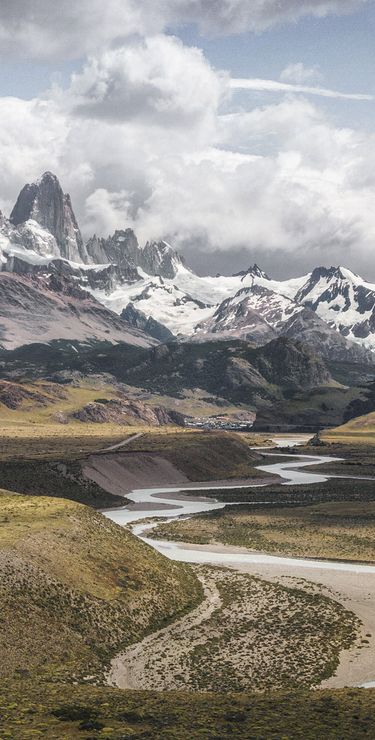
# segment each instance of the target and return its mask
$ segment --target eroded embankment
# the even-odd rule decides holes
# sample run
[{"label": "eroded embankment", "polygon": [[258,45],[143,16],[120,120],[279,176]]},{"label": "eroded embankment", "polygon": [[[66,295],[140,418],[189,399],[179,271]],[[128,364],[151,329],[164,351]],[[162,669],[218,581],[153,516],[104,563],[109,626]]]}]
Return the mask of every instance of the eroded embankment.
[{"label": "eroded embankment", "polygon": [[134,453],[128,452],[115,452],[106,454],[90,456],[83,466],[83,472],[85,477],[95,482],[105,490],[116,495],[124,495],[135,489],[162,486],[185,485],[189,483],[189,479],[169,461],[154,453],[138,452]]},{"label": "eroded embankment", "polygon": [[[206,546],[177,544],[172,542],[160,542],[149,540],[152,545],[169,557],[187,562],[215,563],[219,565],[226,565],[238,572],[243,572],[276,582],[280,585],[287,583],[306,583],[310,586],[322,588],[322,593],[332,597],[337,602],[356,614],[363,624],[361,638],[354,648],[343,650],[336,676],[330,679],[330,686],[358,685],[373,680],[373,668],[375,652],[374,636],[375,630],[375,575],[374,568],[370,566],[330,562],[306,561],[299,559],[274,557],[242,548],[211,545]],[[300,469],[312,463],[319,466],[321,458],[313,456],[296,464],[296,459],[278,464],[278,472],[291,481],[298,478],[297,483],[320,480],[319,474],[305,473]],[[171,494],[169,503],[177,502]],[[267,472],[267,466],[262,466],[263,471]],[[148,515],[142,512],[142,518]],[[301,486],[297,486],[296,491],[300,490]],[[171,516],[179,516],[177,512]],[[275,472],[274,464],[271,469]]]}]

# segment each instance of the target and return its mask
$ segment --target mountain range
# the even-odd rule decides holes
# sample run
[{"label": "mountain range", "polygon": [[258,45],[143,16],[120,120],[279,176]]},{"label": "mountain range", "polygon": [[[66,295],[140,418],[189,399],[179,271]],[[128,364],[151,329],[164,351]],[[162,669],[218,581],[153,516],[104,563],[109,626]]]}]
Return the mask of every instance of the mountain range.
[{"label": "mountain range", "polygon": [[[282,281],[273,280],[257,265],[230,276],[199,276],[189,268],[176,250],[165,241],[150,241],[141,247],[132,229],[118,230],[107,238],[94,236],[84,242],[69,195],[65,194],[56,176],[47,171],[37,182],[23,186],[9,218],[0,215],[0,379],[23,384],[46,379],[55,383],[77,383],[92,375],[115,386],[131,403],[140,401],[168,408],[189,417],[241,414],[256,415],[257,428],[317,428],[341,423],[360,412],[375,410],[374,370],[375,354],[375,287],[344,267],[318,267],[305,276]],[[109,404],[88,411],[109,422],[113,409]],[[84,409],[77,418],[87,418],[88,412]]]},{"label": "mountain range", "polygon": [[199,276],[187,267],[182,257],[165,241],[149,241],[142,247],[131,229],[118,230],[107,238],[94,236],[84,243],[73,209],[70,196],[64,193],[56,176],[47,171],[37,182],[23,186],[9,218],[0,215],[0,274],[1,344],[7,349],[29,342],[57,339],[104,339],[150,345],[158,341],[205,341],[213,339],[243,339],[258,347],[282,335],[303,342],[330,360],[372,363],[375,346],[375,286],[343,267],[318,267],[303,277],[280,281],[271,279],[257,265],[231,276]]}]

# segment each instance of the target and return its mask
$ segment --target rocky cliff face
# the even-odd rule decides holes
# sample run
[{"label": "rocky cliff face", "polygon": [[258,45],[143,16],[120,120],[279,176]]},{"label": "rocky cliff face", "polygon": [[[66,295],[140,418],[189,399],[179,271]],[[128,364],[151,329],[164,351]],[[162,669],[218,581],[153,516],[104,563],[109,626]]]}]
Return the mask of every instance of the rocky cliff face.
[{"label": "rocky cliff face", "polygon": [[308,275],[306,280],[295,295],[295,300],[309,307],[330,325],[339,331],[342,335],[371,349],[375,349],[375,285],[368,282],[346,268],[340,266],[327,268],[323,267],[316,268]]},{"label": "rocky cliff face", "polygon": [[19,195],[10,217],[10,223],[17,227],[30,221],[37,223],[54,237],[59,248],[61,257],[74,261],[83,262],[87,261],[87,255],[79,228],[72,207],[70,196],[64,193],[56,176],[47,171],[37,182],[25,185]]},{"label": "rocky cliff face", "polygon": [[144,248],[140,248],[136,235],[130,228],[125,230],[116,230],[114,234],[106,239],[95,236],[89,240],[86,246],[90,262],[98,264],[110,263],[125,266],[129,269],[140,268],[149,275],[173,279],[179,266],[184,263],[178,253],[170,245],[163,241],[157,242],[147,242]]},{"label": "rocky cliff face", "polygon": [[93,340],[112,342],[123,342],[129,345],[147,347],[156,343],[153,339],[130,325],[106,308],[80,287],[78,283],[60,274],[19,276],[11,273],[0,272],[0,348],[9,349],[32,343],[42,343],[47,344],[56,339],[76,340],[82,342]]},{"label": "rocky cliff face", "polygon": [[121,318],[128,322],[132,326],[143,331],[147,334],[162,342],[166,342],[171,341],[175,338],[171,331],[165,326],[151,317],[147,317],[144,313],[136,309],[132,303],[129,303],[127,307],[121,312]]},{"label": "rocky cliff face", "polygon": [[272,384],[278,385],[284,389],[300,389],[315,388],[328,385],[331,381],[330,373],[321,358],[300,342],[291,340],[285,337],[281,337],[254,351],[251,358],[252,363],[266,380]]},{"label": "rocky cliff face", "polygon": [[147,242],[140,256],[140,265],[148,274],[162,277],[172,279],[176,276],[177,269],[183,262],[178,253],[172,249],[170,245],[164,241],[158,242]]},{"label": "rocky cliff face", "polygon": [[141,422],[150,426],[160,426],[174,424],[181,426],[185,426],[185,417],[174,410],[169,410],[161,406],[151,407],[141,401],[122,398],[120,399],[103,400],[91,403],[72,414],[72,418],[82,422],[95,423],[110,423],[124,425],[128,426],[132,424]]},{"label": "rocky cliff face", "polygon": [[130,228],[125,230],[116,230],[114,234],[106,239],[95,236],[88,241],[86,247],[89,258],[92,263],[101,264],[111,263],[119,265],[124,265],[134,269],[139,263],[139,256],[140,250],[137,238]]}]

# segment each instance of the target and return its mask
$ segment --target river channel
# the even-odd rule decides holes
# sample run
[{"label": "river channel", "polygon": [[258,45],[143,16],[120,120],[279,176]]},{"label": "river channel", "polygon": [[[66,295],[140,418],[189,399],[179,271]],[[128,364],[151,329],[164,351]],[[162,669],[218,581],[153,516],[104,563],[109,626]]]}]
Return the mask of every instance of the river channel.
[{"label": "river channel", "polygon": [[[339,688],[345,686],[357,686],[370,687],[374,685],[375,633],[375,565],[362,563],[276,556],[265,553],[221,545],[197,545],[150,539],[147,534],[155,525],[155,516],[169,522],[178,517],[189,517],[194,514],[223,508],[230,504],[204,498],[204,492],[224,487],[222,481],[187,486],[138,489],[126,494],[133,504],[119,509],[104,511],[105,515],[121,526],[131,523],[133,533],[156,550],[172,560],[191,563],[209,564],[228,567],[282,583],[303,579],[317,584],[329,594],[335,593],[337,599],[357,614],[363,624],[363,634],[371,634],[369,650],[356,652],[354,648],[344,652],[337,674],[325,683],[326,687]],[[331,476],[303,469],[340,459],[335,457],[316,455],[280,454],[280,462],[274,463],[275,451],[268,453],[263,449],[263,455],[272,454],[273,464],[264,463],[257,468],[266,474],[274,473],[280,476],[282,485],[301,486],[324,482],[330,477],[346,477],[342,476]],[[260,487],[265,484],[255,484],[250,480],[240,485],[226,484],[232,488]],[[300,440],[275,440],[275,446],[297,445]],[[269,487],[264,503],[269,502]],[[184,493],[189,488],[189,496]]]}]

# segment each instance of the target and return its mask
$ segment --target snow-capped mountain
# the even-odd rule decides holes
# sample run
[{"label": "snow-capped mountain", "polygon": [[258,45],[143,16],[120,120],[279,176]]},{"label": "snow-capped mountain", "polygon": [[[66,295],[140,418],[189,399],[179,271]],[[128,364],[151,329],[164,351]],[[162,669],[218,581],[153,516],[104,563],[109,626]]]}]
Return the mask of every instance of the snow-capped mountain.
[{"label": "snow-capped mountain", "polygon": [[231,276],[199,276],[187,267],[178,253],[165,241],[149,241],[142,247],[131,229],[118,230],[106,239],[94,236],[85,245],[75,217],[69,195],[65,195],[57,178],[47,171],[38,181],[23,187],[9,219],[0,216],[0,266],[2,271],[14,273],[30,279],[40,276],[57,275],[90,292],[97,301],[135,327],[147,331],[147,327],[163,341],[172,336],[197,341],[222,338],[244,338],[258,346],[281,335],[306,342],[332,359],[366,359],[365,348],[375,351],[375,285],[368,283],[345,268],[317,268],[307,275],[285,281],[276,281],[267,276],[257,265]]},{"label": "snow-capped mountain", "polygon": [[344,336],[370,347],[375,348],[374,334],[375,330],[375,284],[367,282],[360,277],[344,267],[333,267],[327,268],[322,267],[314,269],[295,295],[295,300],[309,307],[331,326],[335,326]]},{"label": "snow-capped mountain", "polygon": [[241,289],[233,296],[224,300],[209,319],[196,326],[196,335],[220,334],[224,336],[241,336],[245,338],[250,337],[257,341],[262,339],[269,341],[278,335],[280,329],[290,317],[303,310],[302,306],[297,305],[294,301],[259,284],[254,280],[252,287],[245,287]]},{"label": "snow-capped mountain", "polygon": [[224,338],[242,338],[260,345],[280,336],[298,340],[309,345],[323,356],[329,359],[352,361],[365,359],[366,351],[357,344],[348,340],[318,316],[314,311],[276,291],[259,284],[255,280],[251,287],[243,288],[232,298],[224,300],[209,319],[196,327],[194,338],[199,339],[216,338],[220,336]]}]

